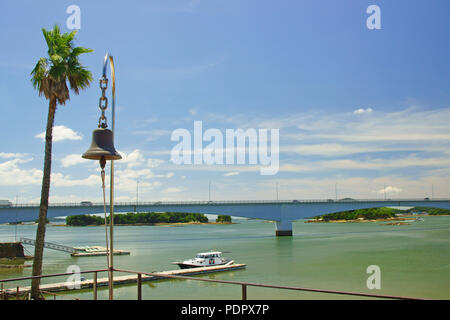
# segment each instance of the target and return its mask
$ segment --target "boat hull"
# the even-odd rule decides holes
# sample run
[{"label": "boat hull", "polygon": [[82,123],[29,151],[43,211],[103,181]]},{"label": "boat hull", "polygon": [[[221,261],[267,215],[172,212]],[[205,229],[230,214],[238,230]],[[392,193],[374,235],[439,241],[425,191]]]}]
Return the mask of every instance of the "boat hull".
[{"label": "boat hull", "polygon": [[181,263],[173,263],[177,265],[178,265],[180,269],[198,268],[204,267],[219,266],[226,264],[224,263],[220,264],[202,265],[196,265]]}]

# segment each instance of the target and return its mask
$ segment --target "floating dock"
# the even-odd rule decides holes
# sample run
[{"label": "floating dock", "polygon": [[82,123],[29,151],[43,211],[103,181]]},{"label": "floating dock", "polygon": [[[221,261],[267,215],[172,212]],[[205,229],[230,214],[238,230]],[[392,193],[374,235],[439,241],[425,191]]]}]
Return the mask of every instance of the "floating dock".
[{"label": "floating dock", "polygon": [[[105,256],[109,253],[105,247],[97,246],[87,246],[85,247],[75,247],[73,248],[77,251],[71,253],[71,256],[76,257],[97,256]],[[120,250],[116,250],[118,249],[114,250],[113,251],[113,255],[130,255],[130,251]]]},{"label": "floating dock", "polygon": [[[164,277],[164,275],[173,275],[188,276],[212,273],[245,269],[246,265],[244,264],[236,264],[233,264],[185,269],[157,272],[158,276],[147,275],[143,274],[141,276],[141,281],[150,281],[168,279],[168,277]],[[94,279],[88,279],[80,281],[79,285],[76,283],[69,283],[65,282],[46,284],[40,284],[40,291],[51,292],[58,292],[80,290],[94,287]],[[138,274],[130,274],[132,275],[118,276],[114,276],[114,285],[121,285],[125,284],[136,283],[138,279]],[[0,295],[5,294],[11,296],[15,296],[19,291],[20,295],[29,293],[32,290],[30,286],[0,290]],[[97,278],[97,287],[108,286],[108,278]]]}]

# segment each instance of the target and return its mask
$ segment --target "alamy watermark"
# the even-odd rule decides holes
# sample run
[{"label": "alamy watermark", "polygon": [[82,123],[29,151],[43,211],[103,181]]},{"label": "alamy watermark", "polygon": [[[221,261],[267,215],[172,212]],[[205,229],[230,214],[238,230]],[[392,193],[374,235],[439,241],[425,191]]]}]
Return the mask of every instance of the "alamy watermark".
[{"label": "alamy watermark", "polygon": [[381,29],[381,10],[379,6],[377,5],[369,5],[366,10],[366,13],[371,15],[367,18],[366,23],[366,25],[369,30],[372,30],[377,29],[377,30]]},{"label": "alamy watermark", "polygon": [[[256,129],[252,128],[246,129],[226,129],[224,135],[221,130],[214,128],[210,128],[203,132],[203,125],[202,121],[194,121],[193,136],[188,129],[177,129],[172,132],[170,140],[180,142],[171,149],[171,160],[174,164],[199,165],[203,164],[210,165],[242,165],[246,164],[253,165],[260,165],[260,175],[275,175],[279,169],[279,129]],[[209,143],[203,147],[204,142]],[[270,144],[270,153],[269,150],[269,142]]]},{"label": "alamy watermark", "polygon": [[371,265],[367,267],[366,272],[367,274],[371,274],[368,278],[366,282],[366,284],[367,288],[371,290],[376,289],[381,289],[381,270],[379,266],[377,265]]},{"label": "alamy watermark", "polygon": [[74,29],[78,30],[81,29],[81,10],[79,6],[75,5],[71,5],[67,7],[66,12],[67,13],[71,15],[66,19],[66,27],[70,30],[74,30]]},{"label": "alamy watermark", "polygon": [[74,274],[70,275],[65,283],[66,287],[71,290],[76,289],[80,289],[81,287],[81,280],[82,282],[81,274],[81,270],[79,266],[77,265],[71,265],[67,267],[66,273],[72,273]]}]

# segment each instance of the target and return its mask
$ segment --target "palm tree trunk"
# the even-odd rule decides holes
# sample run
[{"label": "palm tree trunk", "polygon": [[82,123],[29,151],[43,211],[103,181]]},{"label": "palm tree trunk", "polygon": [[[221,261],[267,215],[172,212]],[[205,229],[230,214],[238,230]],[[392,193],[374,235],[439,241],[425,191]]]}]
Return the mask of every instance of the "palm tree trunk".
[{"label": "palm tree trunk", "polygon": [[[50,98],[45,141],[45,154],[43,176],[41,193],[41,197],[37,230],[32,275],[34,276],[41,275],[42,270],[42,266],[44,245],[46,226],[47,213],[49,198],[51,169],[52,149],[52,134],[54,122],[54,118],[56,109],[56,99],[52,97]],[[31,295],[32,299],[41,299],[39,287],[40,283],[40,278],[32,279],[31,290]]]}]

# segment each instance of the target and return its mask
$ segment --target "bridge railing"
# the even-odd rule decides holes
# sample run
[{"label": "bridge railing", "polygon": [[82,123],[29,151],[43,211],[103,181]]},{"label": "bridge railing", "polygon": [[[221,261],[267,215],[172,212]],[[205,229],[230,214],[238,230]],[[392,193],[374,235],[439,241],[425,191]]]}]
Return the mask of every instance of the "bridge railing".
[{"label": "bridge railing", "polygon": [[[140,202],[115,202],[114,206],[157,206],[180,205],[218,205],[241,204],[280,204],[311,203],[349,203],[356,202],[354,203],[369,202],[384,202],[388,203],[397,202],[424,202],[428,201],[433,202],[450,201],[448,198],[431,199],[425,198],[418,199],[404,198],[392,199],[342,199],[338,200],[328,199],[298,200],[229,200],[207,201],[200,200],[198,201],[162,201]],[[85,208],[103,206],[103,203],[97,202],[93,202],[89,205],[71,202],[72,203],[53,203],[49,204],[49,207],[87,207]],[[39,203],[26,203],[22,204],[14,204],[8,207],[0,207],[1,208],[20,208],[39,207]]]}]

